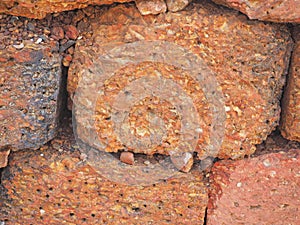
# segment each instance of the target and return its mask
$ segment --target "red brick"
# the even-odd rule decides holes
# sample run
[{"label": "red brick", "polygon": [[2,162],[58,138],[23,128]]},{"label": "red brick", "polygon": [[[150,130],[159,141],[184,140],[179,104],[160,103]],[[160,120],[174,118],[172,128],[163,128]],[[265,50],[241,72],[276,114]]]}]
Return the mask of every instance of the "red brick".
[{"label": "red brick", "polygon": [[227,160],[218,162],[212,167],[211,184],[209,196],[210,196],[208,208],[207,221],[209,225],[232,224],[300,224],[300,149],[296,150],[291,150],[287,152],[274,153],[263,155],[257,157],[234,161]]}]

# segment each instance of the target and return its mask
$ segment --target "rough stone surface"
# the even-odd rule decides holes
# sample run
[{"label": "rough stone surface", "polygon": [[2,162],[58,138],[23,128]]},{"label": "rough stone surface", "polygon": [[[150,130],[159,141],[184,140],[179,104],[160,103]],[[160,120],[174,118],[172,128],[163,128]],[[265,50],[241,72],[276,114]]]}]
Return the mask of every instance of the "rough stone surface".
[{"label": "rough stone surface", "polygon": [[10,153],[10,152],[9,148],[8,150],[4,150],[0,151],[0,168],[5,167],[7,166],[9,153]]},{"label": "rough stone surface", "polygon": [[164,0],[150,0],[146,1],[142,0],[136,0],[136,5],[139,10],[140,11],[142,15],[147,15],[152,14],[157,15],[155,14],[163,13],[167,11],[167,6]]},{"label": "rough stone surface", "polygon": [[29,148],[36,149],[54,137],[56,133],[60,105],[59,98],[59,94],[61,83],[61,72],[60,57],[58,53],[56,42],[52,41],[46,44],[37,44],[31,41],[25,41],[20,44],[22,48],[17,50],[15,45],[10,46],[0,51],[0,144],[0,148],[7,148],[14,150]]},{"label": "rough stone surface", "polygon": [[[30,18],[40,19],[45,18],[48,14],[52,13],[56,13],[64,11],[85,8],[91,5],[107,5],[115,3],[122,3],[131,2],[134,0],[79,0],[75,1],[57,0],[54,3],[53,0],[41,0],[37,1],[29,0],[2,0],[0,3],[0,13],[5,13],[17,16],[22,16]],[[143,15],[154,14],[165,12],[167,8],[166,4],[168,4],[169,10],[174,12],[177,11],[182,10],[185,6],[189,4],[190,0],[167,0],[167,3],[163,0],[135,0],[136,4],[140,11]]]},{"label": "rough stone surface", "polygon": [[282,134],[285,138],[292,140],[300,141],[300,25],[294,27],[293,34],[293,38],[295,41],[295,43],[292,57],[287,84],[282,102],[283,111],[281,119],[281,126],[280,126]]},{"label": "rough stone surface", "polygon": [[37,1],[27,0],[2,0],[0,3],[0,13],[6,13],[17,16],[22,16],[26,17],[31,18],[41,19],[47,16],[47,14],[60,12],[75,9],[84,8],[88,6],[93,4],[98,5],[111,4],[115,2],[128,2],[132,0],[116,0],[118,1],[110,0],[78,0],[74,1],[58,0],[55,1],[51,0],[41,0]]},{"label": "rough stone surface", "polygon": [[[289,32],[285,25],[266,23],[248,20],[245,16],[231,10],[217,7],[213,4],[205,1],[191,4],[184,10],[179,13],[168,12],[157,16],[142,17],[135,7],[121,5],[113,7],[106,11],[96,11],[89,21],[93,35],[87,35],[77,42],[73,61],[69,70],[68,83],[68,91],[72,99],[79,80],[83,75],[87,86],[83,89],[94,92],[85,96],[84,101],[78,105],[86,110],[95,99],[95,82],[94,78],[98,67],[114,68],[113,63],[122,63],[127,57],[144,56],[152,49],[135,50],[155,41],[162,41],[162,45],[177,45],[189,52],[186,57],[194,54],[198,56],[216,77],[224,97],[226,116],[224,141],[218,154],[220,158],[236,158],[253,153],[255,149],[254,145],[262,142],[278,124],[280,112],[279,100],[287,71],[291,49],[291,40]],[[168,63],[142,62],[137,61],[135,65],[125,64],[123,68],[113,72],[115,78],[107,80],[104,91],[97,99],[96,116],[97,114],[96,129],[99,138],[105,140],[110,136],[111,144],[106,147],[106,151],[114,152],[124,148],[115,135],[110,117],[108,104],[113,104],[117,95],[129,82],[141,77],[158,76],[157,71],[165,78],[171,80],[180,85],[188,97],[183,94],[183,98],[191,98],[199,116],[200,133],[196,149],[200,158],[209,150],[205,148],[212,143],[209,134],[212,117],[210,111],[210,103],[201,87],[184,68],[174,64],[190,62],[188,57],[185,62],[182,58],[182,52],[175,50],[169,55],[179,59],[173,64]],[[160,129],[154,126],[154,131],[147,129],[147,118],[139,115],[147,115],[155,113],[162,116],[164,122],[170,134],[162,145],[157,148],[151,148],[147,150],[140,148],[132,149],[128,148],[130,151],[149,154],[159,153],[166,154],[180,143],[177,131],[180,129],[180,114],[172,108],[172,101],[164,101],[158,98],[146,98],[131,109],[129,123],[132,132],[137,137],[149,136],[152,132],[160,134]],[[84,137],[90,137],[87,128],[92,126],[84,121],[90,116],[84,116],[78,125]],[[100,55],[112,53],[110,64],[106,61],[109,57],[102,61]],[[166,57],[167,53],[162,51],[153,54],[153,58]],[[138,90],[139,85],[133,85],[128,88],[132,91]],[[108,78],[109,74],[104,73],[101,79]]]},{"label": "rough stone surface", "polygon": [[300,0],[272,0],[264,1],[242,0],[213,0],[215,3],[224,5],[225,6],[233,8],[240,11],[245,14],[251,19],[255,19],[267,21],[278,22],[287,22],[300,23]]},{"label": "rough stone surface", "polygon": [[176,12],[181,10],[185,8],[191,1],[192,0],[166,0],[167,7],[169,11]]},{"label": "rough stone surface", "polygon": [[300,188],[300,149],[284,152],[267,154],[252,158],[242,160],[232,161],[227,160],[218,162],[214,165],[210,179],[211,184],[207,218],[207,224],[211,225],[220,224],[300,224]]},{"label": "rough stone surface", "polygon": [[181,173],[174,177],[160,183],[145,187],[139,186],[128,186],[114,183],[101,176],[90,166],[81,164],[79,151],[74,151],[74,144],[69,137],[59,134],[60,139],[55,139],[48,145],[44,146],[38,151],[29,151],[13,153],[10,158],[9,165],[4,169],[1,182],[3,186],[0,193],[0,221],[8,225],[17,224],[189,224],[193,225],[203,224],[206,206],[208,201],[205,184],[202,180],[202,174],[196,171],[187,174]]}]

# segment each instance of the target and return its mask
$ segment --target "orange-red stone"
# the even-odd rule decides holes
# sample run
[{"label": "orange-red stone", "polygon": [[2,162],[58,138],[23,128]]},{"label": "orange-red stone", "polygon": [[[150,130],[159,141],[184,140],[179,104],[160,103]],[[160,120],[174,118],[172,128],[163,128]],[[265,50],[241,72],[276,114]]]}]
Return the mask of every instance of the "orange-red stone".
[{"label": "orange-red stone", "polygon": [[218,162],[213,166],[210,178],[211,185],[210,188],[207,222],[208,225],[225,224],[300,224],[300,188],[300,149],[296,150],[289,150],[288,152],[272,153],[252,158],[234,161],[226,160]]},{"label": "orange-red stone", "polygon": [[288,79],[287,81],[287,85],[284,92],[284,97],[282,101],[282,105],[283,109],[280,127],[282,135],[286,138],[292,140],[300,141],[300,25],[294,27],[293,34],[293,38],[295,41],[295,43],[292,56],[291,61]]},{"label": "orange-red stone", "polygon": [[300,23],[300,0],[271,0],[265,1],[243,0],[212,0],[215,2],[222,5],[233,8],[240,11],[245,14],[251,19],[255,19],[267,21],[278,22],[285,22]]}]

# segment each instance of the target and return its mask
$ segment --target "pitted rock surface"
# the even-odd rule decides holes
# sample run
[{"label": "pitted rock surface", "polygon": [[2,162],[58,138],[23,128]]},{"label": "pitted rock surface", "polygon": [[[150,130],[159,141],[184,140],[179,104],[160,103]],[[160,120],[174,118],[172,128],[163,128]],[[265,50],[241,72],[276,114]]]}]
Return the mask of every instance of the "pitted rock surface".
[{"label": "pitted rock surface", "polygon": [[[31,0],[2,0],[0,3],[0,13],[4,13],[13,15],[17,16],[21,16],[30,18],[41,19],[52,13],[56,13],[64,11],[86,8],[90,5],[109,5],[115,3],[122,3],[131,2],[134,0],[78,0],[74,1],[62,0],[37,0],[39,1]],[[174,12],[181,10],[189,4],[190,0],[167,0],[166,2],[163,0],[136,0],[137,7],[138,7],[143,15],[151,14],[155,14],[162,13],[166,11],[168,6],[169,10]]]},{"label": "pitted rock surface", "polygon": [[265,1],[243,0],[213,0],[215,3],[223,5],[240,11],[245,14],[251,19],[256,19],[266,21],[292,23],[300,23],[300,0],[271,0]]},{"label": "pitted rock surface", "polygon": [[9,164],[4,170],[1,178],[0,195],[0,221],[5,221],[6,225],[21,224],[65,224],[182,224],[188,224],[195,225],[204,223],[205,211],[208,199],[203,176],[199,171],[194,170],[190,173],[181,173],[174,177],[149,186],[138,186],[122,185],[108,180],[100,175],[90,166],[84,164],[80,159],[80,154],[76,149],[76,143],[71,135],[71,129],[64,128],[64,132],[38,151],[29,151],[13,153],[10,159]]},{"label": "pitted rock surface", "polygon": [[[193,3],[184,10],[176,13],[169,12],[156,16],[142,17],[133,5],[126,6],[122,5],[112,7],[106,11],[95,11],[95,15],[89,20],[93,35],[87,35],[77,42],[74,58],[69,71],[68,82],[68,91],[72,98],[82,77],[87,84],[86,90],[93,90],[93,76],[98,73],[89,69],[103,55],[109,51],[116,52],[124,46],[123,56],[115,62],[122,62],[131,55],[145,55],[148,51],[134,52],[134,47],[126,53],[125,44],[139,45],[139,41],[144,43],[158,41],[175,44],[191,53],[197,55],[215,75],[225,100],[226,121],[225,126],[225,134],[222,146],[218,154],[219,158],[237,158],[252,154],[255,150],[255,144],[261,143],[278,124],[280,109],[279,101],[287,72],[292,43],[289,31],[285,25],[266,23],[248,20],[245,16],[231,10],[217,7],[207,1],[200,3]],[[97,101],[98,106],[96,129],[100,138],[110,137],[111,144],[104,150],[114,152],[125,147],[115,138],[106,103],[115,101],[116,93],[129,83],[139,77],[155,76],[157,70],[164,78],[170,79],[183,87],[184,92],[194,100],[194,104],[201,119],[199,133],[203,132],[199,137],[198,144],[196,148],[199,157],[205,154],[205,146],[210,145],[209,133],[212,116],[209,112],[211,108],[200,85],[198,86],[187,71],[177,66],[148,62],[137,63],[137,65],[127,65],[117,71],[113,71],[115,78],[108,80],[104,94],[105,98],[99,97]],[[147,120],[138,116],[147,104],[139,103],[130,112],[132,117],[129,123],[133,132],[137,137],[149,135],[150,130],[145,129]],[[179,114],[168,107],[172,102],[164,102],[158,99],[149,105],[152,111],[162,115],[162,122],[181,120]],[[168,126],[170,131],[169,140],[164,146],[176,146],[178,142],[178,137],[176,132],[180,127],[177,122],[171,122]],[[156,153],[168,154],[168,148],[161,147],[146,151],[139,149],[129,149],[134,152],[151,154]],[[89,103],[95,100],[95,93],[86,96],[80,107],[89,107]],[[82,121],[89,119],[87,115],[81,121],[83,135],[89,138],[84,127],[90,127]],[[172,53],[174,58],[183,59],[179,50]],[[158,51],[154,58],[166,54]],[[104,59],[99,65],[107,65]],[[109,75],[103,74],[101,79]]]}]

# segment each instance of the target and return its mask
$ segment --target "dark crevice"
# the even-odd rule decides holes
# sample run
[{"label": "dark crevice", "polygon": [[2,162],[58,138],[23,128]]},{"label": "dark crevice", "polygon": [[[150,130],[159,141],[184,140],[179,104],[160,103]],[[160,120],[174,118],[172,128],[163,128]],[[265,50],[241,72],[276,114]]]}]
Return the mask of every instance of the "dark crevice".
[{"label": "dark crevice", "polygon": [[60,92],[58,97],[59,101],[59,108],[58,106],[59,114],[59,127],[61,127],[64,122],[65,121],[63,121],[66,116],[70,116],[70,111],[67,106],[68,97],[67,88],[67,83],[68,71],[69,67],[66,67],[62,65],[62,72],[61,83]]},{"label": "dark crevice", "polygon": [[[282,116],[284,112],[284,102],[286,101],[286,97],[285,95],[287,88],[289,84],[289,81],[290,73],[292,69],[292,62],[293,52],[294,46],[293,46],[290,54],[288,67],[286,71],[286,78],[284,86],[282,90],[282,92],[280,100],[280,106],[281,110],[280,114],[280,118],[279,125],[281,122]],[[291,33],[291,37],[293,41],[293,43],[295,43],[295,39],[294,41],[292,33],[292,27],[289,27],[290,33]]]},{"label": "dark crevice", "polygon": [[204,218],[203,225],[207,225],[207,215],[208,207],[206,207],[205,212]]}]

